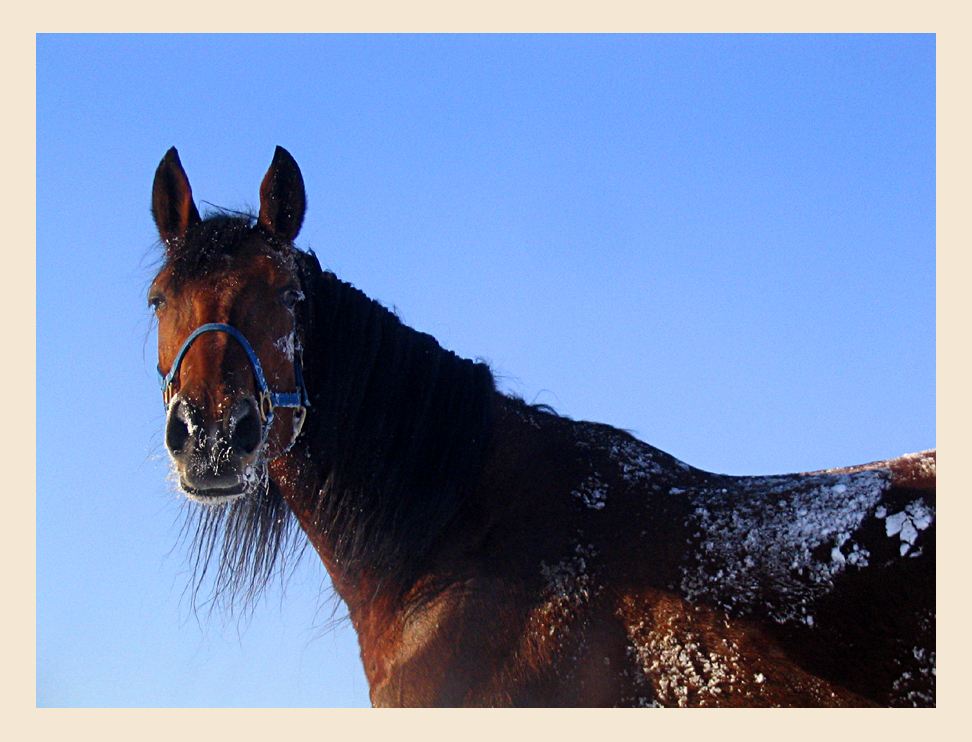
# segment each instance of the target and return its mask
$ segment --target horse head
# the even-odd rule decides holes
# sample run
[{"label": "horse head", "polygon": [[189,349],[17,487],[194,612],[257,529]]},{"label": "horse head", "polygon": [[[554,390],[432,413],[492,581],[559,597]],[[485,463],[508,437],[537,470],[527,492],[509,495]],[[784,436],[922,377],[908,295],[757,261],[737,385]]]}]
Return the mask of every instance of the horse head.
[{"label": "horse head", "polygon": [[293,246],[305,213],[304,183],[299,168],[287,150],[278,147],[261,186],[259,217],[221,213],[202,219],[194,203],[189,183],[175,148],[169,150],[159,165],[154,179],[152,213],[165,249],[165,262],[151,285],[149,300],[157,315],[159,367],[166,410],[165,445],[175,466],[181,488],[193,500],[210,503],[226,502],[256,491],[266,483],[268,461],[286,452],[300,434],[308,405],[301,369],[303,330],[299,318],[303,292],[299,257]]}]

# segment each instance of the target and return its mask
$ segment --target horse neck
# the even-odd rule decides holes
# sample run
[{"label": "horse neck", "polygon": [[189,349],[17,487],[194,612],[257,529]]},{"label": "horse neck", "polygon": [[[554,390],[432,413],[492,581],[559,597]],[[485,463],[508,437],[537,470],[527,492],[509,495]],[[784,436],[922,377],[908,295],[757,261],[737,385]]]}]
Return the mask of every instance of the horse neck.
[{"label": "horse neck", "polygon": [[404,326],[394,314],[328,272],[318,275],[309,303],[310,314],[304,341],[304,365],[311,406],[302,443],[288,459],[304,473],[302,487],[281,487],[347,601],[347,591],[369,585],[369,600],[379,593],[399,594],[407,590],[451,522],[460,514],[482,463],[489,440],[493,382],[488,368],[442,349],[433,338]]}]

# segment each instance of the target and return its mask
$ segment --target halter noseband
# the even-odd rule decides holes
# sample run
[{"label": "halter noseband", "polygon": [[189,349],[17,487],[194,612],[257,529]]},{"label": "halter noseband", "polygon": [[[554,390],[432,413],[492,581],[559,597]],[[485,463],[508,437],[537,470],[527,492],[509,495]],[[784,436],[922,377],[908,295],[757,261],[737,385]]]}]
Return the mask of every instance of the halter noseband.
[{"label": "halter noseband", "polygon": [[301,353],[297,349],[294,361],[294,372],[298,391],[294,393],[278,392],[271,391],[267,383],[258,357],[247,339],[234,327],[220,323],[208,323],[202,325],[192,332],[181,347],[168,374],[163,377],[160,373],[164,404],[167,411],[175,392],[174,383],[185,355],[192,343],[200,336],[208,332],[225,332],[237,340],[248,355],[258,389],[259,400],[258,407],[263,426],[263,439],[265,443],[274,420],[274,408],[279,407],[294,408],[294,431],[290,442],[279,455],[287,452],[293,445],[300,433],[306,417],[306,412],[309,402],[302,374]]}]

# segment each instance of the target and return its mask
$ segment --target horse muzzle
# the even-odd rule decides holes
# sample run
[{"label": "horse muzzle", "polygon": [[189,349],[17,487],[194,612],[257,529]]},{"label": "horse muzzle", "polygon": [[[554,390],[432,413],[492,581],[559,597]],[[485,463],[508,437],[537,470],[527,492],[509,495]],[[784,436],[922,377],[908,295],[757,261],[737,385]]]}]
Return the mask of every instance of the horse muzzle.
[{"label": "horse muzzle", "polygon": [[[266,444],[275,419],[275,408],[289,408],[292,413],[292,434],[288,442],[274,457],[287,453],[293,446],[302,430],[310,403],[303,378],[301,356],[299,347],[293,359],[293,373],[297,388],[295,392],[272,391],[267,383],[260,360],[249,341],[233,326],[220,323],[206,323],[195,329],[182,344],[168,373],[164,375],[159,368],[163,400],[167,414],[166,445],[177,465],[187,454],[195,469],[199,468],[200,451],[205,452],[208,446],[210,463],[218,469],[227,450],[231,459],[255,457]],[[258,396],[237,401],[220,425],[210,426],[209,430],[201,432],[199,411],[178,395],[176,384],[181,364],[188,350],[198,337],[211,332],[225,333],[239,342],[249,359]],[[244,484],[242,495],[253,489],[260,480],[251,465],[245,465],[242,475]],[[183,488],[188,494],[197,488],[185,477],[185,467],[181,467]],[[237,484],[227,485],[220,474],[216,479],[218,488],[236,491]],[[252,414],[256,410],[259,421]],[[211,476],[200,476],[207,481]],[[227,494],[222,497],[238,496]]]},{"label": "horse muzzle", "polygon": [[252,492],[261,481],[260,472],[266,470],[261,458],[266,435],[257,400],[251,397],[238,398],[220,419],[206,423],[200,409],[190,401],[177,395],[171,401],[168,411],[164,443],[178,471],[180,488],[191,498],[201,502],[213,503],[226,502]]}]

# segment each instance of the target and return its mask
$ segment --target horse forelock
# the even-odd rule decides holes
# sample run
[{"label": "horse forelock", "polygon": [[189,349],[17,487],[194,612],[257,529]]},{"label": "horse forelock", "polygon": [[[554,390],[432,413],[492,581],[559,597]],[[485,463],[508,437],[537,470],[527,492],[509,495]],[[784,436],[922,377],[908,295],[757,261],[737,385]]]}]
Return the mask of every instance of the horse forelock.
[{"label": "horse forelock", "polygon": [[256,215],[244,212],[221,210],[206,215],[205,219],[190,226],[183,236],[165,244],[165,258],[162,268],[167,274],[166,279],[169,287],[178,290],[197,280],[204,279],[228,267],[227,259],[240,255],[245,251],[260,247],[279,256],[289,257],[296,251],[292,245],[281,243],[257,224]]}]

